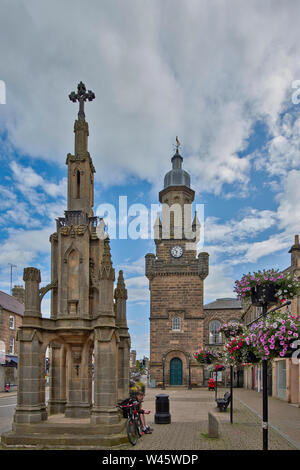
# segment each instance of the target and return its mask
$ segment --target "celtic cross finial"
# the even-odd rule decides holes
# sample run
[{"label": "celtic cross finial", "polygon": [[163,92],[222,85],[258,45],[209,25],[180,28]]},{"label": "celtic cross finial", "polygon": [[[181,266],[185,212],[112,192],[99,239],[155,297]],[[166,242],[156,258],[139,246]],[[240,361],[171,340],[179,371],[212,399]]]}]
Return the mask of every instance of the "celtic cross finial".
[{"label": "celtic cross finial", "polygon": [[84,106],[84,102],[87,100],[91,101],[96,98],[95,97],[95,93],[90,90],[86,91],[86,87],[84,83],[80,82],[77,87],[77,93],[74,92],[74,91],[69,94],[69,99],[74,102],[78,101],[79,102],[79,106],[78,119],[84,121],[85,119]]}]

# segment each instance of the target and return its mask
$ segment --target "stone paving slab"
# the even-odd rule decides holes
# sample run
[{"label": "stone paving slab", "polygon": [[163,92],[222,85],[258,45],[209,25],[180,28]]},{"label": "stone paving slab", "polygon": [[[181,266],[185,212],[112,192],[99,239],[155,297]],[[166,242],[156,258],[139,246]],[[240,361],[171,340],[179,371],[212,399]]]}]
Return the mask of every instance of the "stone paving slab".
[{"label": "stone paving slab", "polygon": [[[297,405],[293,405],[274,397],[268,397],[268,410],[269,424],[273,426],[297,444],[300,450],[300,409]],[[262,415],[262,394],[255,391],[243,389],[234,389],[234,395],[261,417]]]},{"label": "stone paving slab", "polygon": [[[138,450],[260,450],[262,446],[262,439],[261,420],[242,403],[236,399],[234,406],[234,424],[230,424],[230,411],[218,413],[215,403],[215,394],[204,389],[198,389],[188,390],[167,388],[163,391],[156,389],[148,389],[143,404],[144,409],[150,409],[151,414],[146,416],[148,424],[154,429],[152,435],[144,435],[133,448],[130,444],[127,449]],[[155,406],[155,395],[165,393],[169,395],[171,418],[171,424],[154,424]],[[295,447],[274,430],[269,429],[269,450],[295,450]],[[207,438],[208,426],[208,410],[212,410],[217,413],[221,422],[220,439]],[[220,389],[219,397],[224,395]]]}]

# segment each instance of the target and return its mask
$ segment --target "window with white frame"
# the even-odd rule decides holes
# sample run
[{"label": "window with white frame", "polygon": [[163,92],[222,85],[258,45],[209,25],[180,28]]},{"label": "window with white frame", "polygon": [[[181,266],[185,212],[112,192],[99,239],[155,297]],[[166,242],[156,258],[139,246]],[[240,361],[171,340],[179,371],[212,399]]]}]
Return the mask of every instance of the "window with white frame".
[{"label": "window with white frame", "polygon": [[212,344],[221,344],[222,342],[222,333],[218,331],[221,326],[221,323],[217,320],[213,320],[209,325],[209,343]]},{"label": "window with white frame", "polygon": [[180,331],[181,327],[181,318],[177,316],[174,316],[172,322],[172,330],[175,331]]},{"label": "window with white frame", "polygon": [[12,336],[10,339],[10,354],[14,354],[15,342],[14,338]]},{"label": "window with white frame", "polygon": [[12,331],[15,327],[15,320],[13,315],[12,314],[9,318],[9,326],[11,330],[12,328]]}]

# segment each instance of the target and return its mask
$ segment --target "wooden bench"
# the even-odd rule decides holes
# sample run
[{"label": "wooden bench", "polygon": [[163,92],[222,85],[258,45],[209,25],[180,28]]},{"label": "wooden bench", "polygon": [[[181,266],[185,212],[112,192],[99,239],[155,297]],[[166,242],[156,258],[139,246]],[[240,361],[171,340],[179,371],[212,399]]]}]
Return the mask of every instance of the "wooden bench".
[{"label": "wooden bench", "polygon": [[230,392],[226,392],[223,398],[220,398],[216,400],[217,404],[217,406],[220,410],[221,411],[226,411],[226,410],[228,406],[231,401],[231,396]]}]

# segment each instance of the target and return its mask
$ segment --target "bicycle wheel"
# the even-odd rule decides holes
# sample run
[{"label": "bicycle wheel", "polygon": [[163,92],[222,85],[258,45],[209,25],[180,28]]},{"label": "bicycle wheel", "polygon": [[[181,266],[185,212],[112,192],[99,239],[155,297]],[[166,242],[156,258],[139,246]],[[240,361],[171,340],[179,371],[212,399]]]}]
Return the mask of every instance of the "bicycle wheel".
[{"label": "bicycle wheel", "polygon": [[139,414],[135,419],[136,421],[136,425],[139,438],[140,437],[142,436],[142,431],[141,433],[142,425],[141,419]]},{"label": "bicycle wheel", "polygon": [[133,417],[129,417],[127,421],[126,430],[127,428],[127,433],[129,441],[132,445],[135,445],[138,439],[138,430],[135,419]]}]

